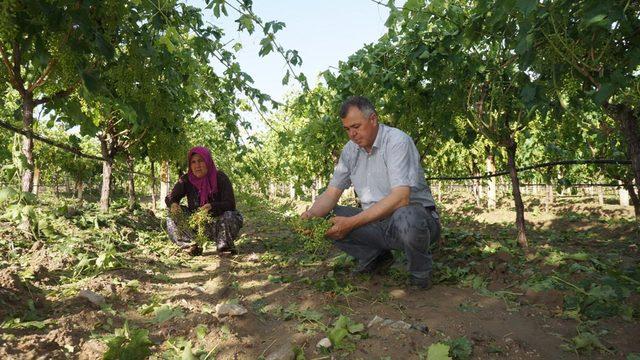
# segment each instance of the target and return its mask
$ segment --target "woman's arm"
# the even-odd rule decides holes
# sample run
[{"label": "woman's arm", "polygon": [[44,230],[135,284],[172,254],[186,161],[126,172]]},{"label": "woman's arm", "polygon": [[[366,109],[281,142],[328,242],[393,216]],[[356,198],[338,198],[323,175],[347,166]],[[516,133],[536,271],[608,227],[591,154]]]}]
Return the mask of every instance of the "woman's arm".
[{"label": "woman's arm", "polygon": [[219,172],[218,179],[218,190],[219,196],[215,197],[217,199],[210,201],[212,208],[212,212],[214,216],[220,216],[223,212],[228,211],[236,210],[236,204],[235,197],[232,185],[228,177],[223,172]]},{"label": "woman's arm", "polygon": [[172,209],[174,208],[173,204],[179,205],[180,201],[186,194],[186,185],[185,181],[182,176],[178,181],[173,187],[171,191],[165,198],[165,203],[168,208]]}]

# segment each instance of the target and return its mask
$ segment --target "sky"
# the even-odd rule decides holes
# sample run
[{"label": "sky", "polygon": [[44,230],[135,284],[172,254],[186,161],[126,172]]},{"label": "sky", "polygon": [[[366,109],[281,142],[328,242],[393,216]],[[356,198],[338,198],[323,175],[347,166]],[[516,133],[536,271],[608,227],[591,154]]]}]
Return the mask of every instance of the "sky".
[{"label": "sky", "polygon": [[[317,83],[317,75],[328,68],[337,66],[339,60],[345,60],[364,45],[375,41],[387,31],[384,25],[388,15],[388,8],[369,0],[253,0],[253,11],[265,22],[275,20],[284,22],[287,26],[276,34],[276,40],[284,49],[297,49],[304,63],[295,70],[302,71],[307,77],[311,87]],[[215,18],[211,9],[204,9],[205,20],[224,29],[226,39],[242,43],[243,47],[237,54],[238,60],[244,72],[248,73],[255,81],[254,86],[268,94],[277,101],[282,101],[294,88],[293,77],[288,86],[282,86],[281,81],[286,72],[286,65],[283,58],[278,53],[274,52],[263,58],[258,55],[262,31],[250,37],[245,31],[239,32],[235,20],[239,15],[229,8],[229,17]],[[188,4],[204,8],[204,0],[187,0]]]}]

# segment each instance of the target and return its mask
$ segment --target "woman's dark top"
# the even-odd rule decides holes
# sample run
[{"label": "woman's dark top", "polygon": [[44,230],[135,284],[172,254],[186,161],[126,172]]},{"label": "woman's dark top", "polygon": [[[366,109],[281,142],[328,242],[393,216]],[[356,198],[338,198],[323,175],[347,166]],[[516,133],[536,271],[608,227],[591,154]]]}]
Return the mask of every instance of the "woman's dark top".
[{"label": "woman's dark top", "polygon": [[[214,216],[219,216],[226,211],[231,211],[236,210],[236,204],[232,185],[228,177],[222,171],[218,170],[217,177],[217,183],[218,191],[209,195],[208,200],[212,207],[210,213]],[[186,194],[189,212],[195,212],[200,206],[200,200],[199,193],[196,187],[191,184],[187,174],[179,178],[178,182],[174,186],[170,194],[166,195],[165,202],[170,209],[172,203],[180,203],[180,201]]]}]

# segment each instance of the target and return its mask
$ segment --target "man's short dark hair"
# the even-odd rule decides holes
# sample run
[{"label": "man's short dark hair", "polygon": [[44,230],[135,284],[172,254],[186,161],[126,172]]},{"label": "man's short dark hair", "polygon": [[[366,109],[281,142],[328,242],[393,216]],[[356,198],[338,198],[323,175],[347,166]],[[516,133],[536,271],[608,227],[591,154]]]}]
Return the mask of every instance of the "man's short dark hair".
[{"label": "man's short dark hair", "polygon": [[365,97],[361,96],[351,96],[345,100],[341,106],[340,111],[340,118],[344,119],[349,111],[352,107],[356,107],[362,112],[364,116],[368,118],[371,114],[376,113],[376,111],[373,105],[370,100]]}]

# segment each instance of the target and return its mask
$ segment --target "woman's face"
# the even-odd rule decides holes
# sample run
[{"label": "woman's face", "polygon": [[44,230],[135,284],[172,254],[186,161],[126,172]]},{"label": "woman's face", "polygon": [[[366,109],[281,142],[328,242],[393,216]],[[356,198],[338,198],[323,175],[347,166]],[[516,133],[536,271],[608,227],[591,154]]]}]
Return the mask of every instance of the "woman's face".
[{"label": "woman's face", "polygon": [[191,158],[190,163],[190,169],[194,175],[198,178],[203,178],[208,173],[208,169],[204,160],[202,156],[198,154],[194,154]]}]

